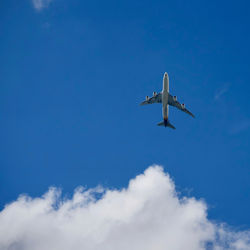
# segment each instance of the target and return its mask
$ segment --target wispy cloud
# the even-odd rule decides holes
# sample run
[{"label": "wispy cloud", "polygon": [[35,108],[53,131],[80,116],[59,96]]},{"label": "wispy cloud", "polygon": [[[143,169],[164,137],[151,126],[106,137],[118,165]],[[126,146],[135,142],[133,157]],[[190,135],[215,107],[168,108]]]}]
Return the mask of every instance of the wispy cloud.
[{"label": "wispy cloud", "polygon": [[33,5],[36,10],[40,11],[45,8],[47,8],[52,1],[53,0],[32,0]]},{"label": "wispy cloud", "polygon": [[228,85],[224,86],[224,87],[217,90],[216,91],[214,95],[214,100],[216,101],[220,99],[229,89],[229,86]]},{"label": "wispy cloud", "polygon": [[250,249],[250,231],[235,232],[208,220],[207,215],[207,206],[204,201],[186,197],[178,197],[174,182],[159,166],[148,167],[145,172],[130,181],[128,187],[120,190],[112,190],[99,188],[88,190],[78,188],[71,199],[61,198],[60,190],[52,187],[44,196],[37,198],[32,198],[22,195],[15,201],[4,208],[0,214],[0,249],[24,250],[42,250],[46,249],[61,250],[76,250],[80,249],[91,250],[153,250],[163,250],[167,249],[176,250],[182,249],[193,250],[215,249],[219,250],[226,249]]},{"label": "wispy cloud", "polygon": [[247,120],[243,120],[239,121],[233,125],[229,131],[230,134],[237,134],[241,132],[250,128],[250,119],[245,119]]}]

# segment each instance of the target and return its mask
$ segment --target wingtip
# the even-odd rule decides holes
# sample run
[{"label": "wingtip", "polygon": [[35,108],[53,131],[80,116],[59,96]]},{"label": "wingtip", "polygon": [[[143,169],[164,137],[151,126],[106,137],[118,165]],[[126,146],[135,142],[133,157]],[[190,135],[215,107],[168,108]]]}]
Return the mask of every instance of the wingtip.
[{"label": "wingtip", "polygon": [[195,118],[195,115],[191,112],[189,110],[185,109],[184,111],[188,114],[194,118]]}]

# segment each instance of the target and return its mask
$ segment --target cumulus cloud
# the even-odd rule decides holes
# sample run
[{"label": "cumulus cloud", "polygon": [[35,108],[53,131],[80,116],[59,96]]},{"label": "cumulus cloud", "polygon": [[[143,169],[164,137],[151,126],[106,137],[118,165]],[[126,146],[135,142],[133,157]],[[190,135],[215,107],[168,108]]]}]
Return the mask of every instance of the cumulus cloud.
[{"label": "cumulus cloud", "polygon": [[49,4],[53,1],[51,0],[32,0],[33,5],[35,9],[39,11],[49,6]]},{"label": "cumulus cloud", "polygon": [[176,192],[174,183],[160,166],[151,166],[144,173],[129,181],[129,187],[119,190],[104,189],[100,187],[88,190],[81,188],[76,189],[72,198],[62,197],[59,189],[51,188],[44,196],[37,198],[33,198],[23,195],[3,209],[0,214],[0,249],[16,250],[81,250],[164,250],[168,249],[172,250],[231,249],[239,250],[250,249],[250,235],[249,231],[239,232],[234,232],[212,222],[207,219],[207,207],[204,201],[186,197],[179,197]]}]

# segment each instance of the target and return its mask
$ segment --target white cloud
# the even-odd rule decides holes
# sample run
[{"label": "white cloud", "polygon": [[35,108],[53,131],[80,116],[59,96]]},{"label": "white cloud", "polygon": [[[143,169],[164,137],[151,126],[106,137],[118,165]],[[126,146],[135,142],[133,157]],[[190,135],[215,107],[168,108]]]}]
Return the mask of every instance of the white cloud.
[{"label": "white cloud", "polygon": [[221,225],[217,225],[207,219],[207,207],[204,201],[185,197],[180,198],[176,193],[175,186],[169,175],[164,173],[162,168],[158,166],[148,167],[145,172],[130,181],[128,187],[121,190],[105,190],[101,188],[86,190],[78,188],[71,199],[61,198],[60,190],[52,188],[43,196],[39,198],[31,198],[27,196],[21,196],[15,201],[4,208],[0,214],[0,249],[17,250],[80,250],[153,250],[174,250],[227,249],[233,249],[237,250],[250,249],[250,233],[246,231],[237,233],[226,229]]},{"label": "white cloud", "polygon": [[214,100],[217,101],[227,92],[228,92],[229,88],[229,86],[227,85],[222,88],[217,90],[214,95]]},{"label": "white cloud", "polygon": [[241,132],[250,128],[250,119],[247,119],[243,120],[238,120],[237,123],[236,123],[232,125],[230,131],[229,129],[229,133],[233,135],[233,134],[237,134]]},{"label": "white cloud", "polygon": [[33,5],[35,9],[39,11],[49,6],[49,4],[53,1],[51,0],[32,0]]}]

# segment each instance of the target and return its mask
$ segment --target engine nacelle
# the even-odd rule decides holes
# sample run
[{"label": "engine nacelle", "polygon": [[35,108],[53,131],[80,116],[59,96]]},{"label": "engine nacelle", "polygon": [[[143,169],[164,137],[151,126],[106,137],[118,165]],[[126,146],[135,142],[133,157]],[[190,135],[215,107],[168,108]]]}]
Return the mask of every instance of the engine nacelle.
[{"label": "engine nacelle", "polygon": [[173,100],[176,101],[177,101],[177,96],[173,96]]},{"label": "engine nacelle", "polygon": [[153,92],[153,93],[154,98],[157,94],[157,92]]},{"label": "engine nacelle", "polygon": [[184,103],[182,104],[181,105],[183,109],[185,108],[185,104]]},{"label": "engine nacelle", "polygon": [[149,100],[149,96],[146,96],[146,100]]}]

